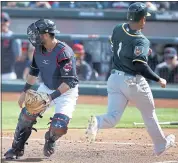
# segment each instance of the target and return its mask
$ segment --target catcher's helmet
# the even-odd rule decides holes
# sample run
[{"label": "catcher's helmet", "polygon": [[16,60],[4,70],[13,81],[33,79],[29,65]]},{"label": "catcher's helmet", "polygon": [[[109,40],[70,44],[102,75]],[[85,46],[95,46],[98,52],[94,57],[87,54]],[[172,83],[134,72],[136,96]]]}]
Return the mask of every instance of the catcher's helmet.
[{"label": "catcher's helmet", "polygon": [[60,33],[57,29],[56,31],[56,26],[54,22],[48,19],[41,19],[39,20],[34,23],[33,23],[27,28],[27,32],[28,38],[32,44],[33,45],[35,46],[36,44],[41,45],[42,43],[40,39],[40,34],[51,33],[55,34],[56,33]]},{"label": "catcher's helmet", "polygon": [[145,16],[151,16],[151,15],[148,11],[148,10],[147,6],[143,3],[139,2],[134,2],[136,3],[131,4],[128,9],[127,18],[129,21],[136,21],[136,22],[138,21]]}]

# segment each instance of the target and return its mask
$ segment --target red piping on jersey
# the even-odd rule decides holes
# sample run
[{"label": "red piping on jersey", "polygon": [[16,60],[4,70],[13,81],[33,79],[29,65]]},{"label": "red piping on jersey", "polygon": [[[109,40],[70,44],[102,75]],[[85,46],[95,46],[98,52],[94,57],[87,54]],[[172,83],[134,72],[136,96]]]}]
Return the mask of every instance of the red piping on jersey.
[{"label": "red piping on jersey", "polygon": [[52,55],[50,54],[54,51],[52,49],[52,51],[46,54],[44,53],[42,53],[42,55],[47,56]]},{"label": "red piping on jersey", "polygon": [[63,58],[60,60],[58,60],[58,56],[62,53],[64,52],[65,48],[64,46],[58,53],[56,57],[56,64],[59,68],[60,67],[59,62],[60,62],[67,59],[68,58]]},{"label": "red piping on jersey", "polygon": [[67,60],[69,58],[62,58],[62,59],[57,62],[60,62],[64,60]]},{"label": "red piping on jersey", "polygon": [[46,54],[42,53],[42,55],[47,56],[49,56],[51,54],[58,44],[58,41],[55,46],[52,50],[52,51]]}]

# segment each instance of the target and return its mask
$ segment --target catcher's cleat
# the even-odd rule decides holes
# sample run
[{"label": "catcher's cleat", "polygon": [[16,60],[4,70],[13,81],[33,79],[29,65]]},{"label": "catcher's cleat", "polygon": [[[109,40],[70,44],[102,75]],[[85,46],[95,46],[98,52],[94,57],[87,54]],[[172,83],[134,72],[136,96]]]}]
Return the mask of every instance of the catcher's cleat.
[{"label": "catcher's cleat", "polygon": [[91,143],[94,142],[98,131],[98,124],[97,120],[95,116],[91,116],[91,120],[90,118],[89,122],[86,132],[86,137],[87,141]]},{"label": "catcher's cleat", "polygon": [[159,155],[163,154],[163,152],[164,152],[170,148],[171,147],[175,147],[176,146],[175,143],[175,135],[174,135],[171,134],[167,136],[166,139],[167,142],[163,149],[160,151],[155,151],[155,153],[157,156],[161,156]]},{"label": "catcher's cleat", "polygon": [[6,160],[7,159],[18,159],[18,158],[23,156],[24,154],[24,149],[20,149],[22,150],[18,149],[13,148],[9,149],[4,155]]},{"label": "catcher's cleat", "polygon": [[48,157],[50,157],[53,153],[54,155],[55,149],[55,141],[50,138],[50,134],[48,130],[45,135],[45,144],[43,150],[44,155]]}]

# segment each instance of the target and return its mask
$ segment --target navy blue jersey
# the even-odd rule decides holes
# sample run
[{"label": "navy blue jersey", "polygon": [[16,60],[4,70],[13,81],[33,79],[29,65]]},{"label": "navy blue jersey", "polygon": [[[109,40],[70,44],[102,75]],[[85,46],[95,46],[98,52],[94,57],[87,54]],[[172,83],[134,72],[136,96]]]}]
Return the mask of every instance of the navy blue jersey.
[{"label": "navy blue jersey", "polygon": [[30,74],[33,75],[32,71],[33,72],[40,72],[42,80],[47,87],[52,90],[54,90],[58,88],[63,82],[67,83],[70,87],[75,87],[75,85],[79,83],[78,82],[76,71],[76,61],[75,59],[73,50],[66,44],[62,42],[58,42],[52,52],[48,52],[42,53],[42,49],[41,46],[35,48],[35,50],[31,67],[32,70]]}]

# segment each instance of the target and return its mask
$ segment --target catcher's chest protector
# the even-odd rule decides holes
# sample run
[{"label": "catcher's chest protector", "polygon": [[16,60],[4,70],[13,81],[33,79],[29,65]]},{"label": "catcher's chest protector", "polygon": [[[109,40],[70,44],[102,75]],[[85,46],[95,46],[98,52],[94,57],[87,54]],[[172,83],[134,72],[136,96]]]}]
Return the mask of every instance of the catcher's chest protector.
[{"label": "catcher's chest protector", "polygon": [[[62,79],[67,76],[73,77],[77,76],[76,73],[76,66],[75,61],[74,54],[71,48],[67,45],[65,43],[59,42],[53,50],[52,52],[48,52],[42,53],[41,49],[40,47],[36,47],[36,50],[34,55],[36,63],[39,69],[40,69],[41,77],[44,83],[48,88],[52,90],[57,89],[62,82],[63,82]],[[60,62],[62,62],[67,59],[71,62],[64,64],[63,66]]]}]

